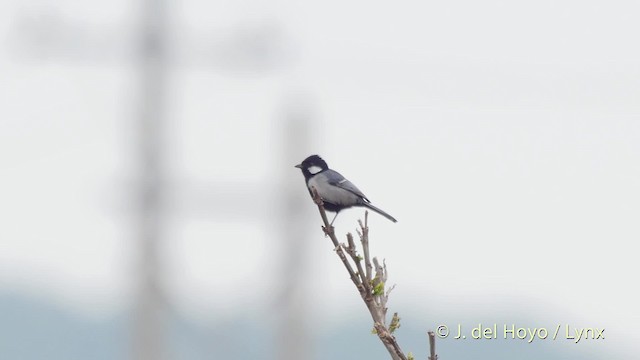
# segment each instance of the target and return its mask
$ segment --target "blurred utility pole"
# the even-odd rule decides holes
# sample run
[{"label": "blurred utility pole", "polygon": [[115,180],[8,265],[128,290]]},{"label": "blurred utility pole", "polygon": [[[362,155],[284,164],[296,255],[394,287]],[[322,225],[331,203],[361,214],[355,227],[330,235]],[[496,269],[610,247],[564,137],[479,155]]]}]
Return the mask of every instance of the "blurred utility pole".
[{"label": "blurred utility pole", "polygon": [[303,160],[310,152],[314,142],[310,136],[313,112],[308,107],[306,99],[298,99],[297,103],[290,104],[286,110],[284,122],[285,127],[282,158],[289,159],[294,155],[298,156],[290,166],[296,176],[284,176],[281,182],[283,188],[277,193],[282,194],[284,201],[284,208],[280,218],[280,224],[277,234],[282,237],[282,249],[278,252],[282,255],[282,273],[277,274],[277,279],[281,279],[282,288],[277,300],[278,328],[275,359],[280,360],[296,360],[309,358],[312,351],[311,346],[309,317],[312,313],[309,308],[310,302],[308,296],[311,290],[308,281],[310,274],[308,265],[313,257],[310,253],[310,239],[306,236],[309,232],[310,226],[299,210],[309,205],[310,200],[306,193],[306,188],[303,192],[291,190],[304,186],[302,175],[293,166]]},{"label": "blurred utility pole", "polygon": [[158,254],[163,240],[165,217],[164,199],[166,180],[164,164],[164,141],[167,47],[166,35],[167,31],[166,4],[164,0],[143,0],[140,34],[135,49],[138,56],[139,93],[137,117],[138,118],[137,135],[139,147],[137,168],[139,172],[137,184],[139,188],[137,210],[139,238],[139,255],[137,289],[133,323],[133,358],[137,360],[162,360],[168,358],[167,314],[166,301],[161,275],[162,268]]},{"label": "blurred utility pole", "polygon": [[[169,66],[169,17],[166,0],[142,0],[141,16],[133,46],[138,90],[136,108],[136,195],[136,235],[138,239],[138,252],[132,346],[132,358],[136,360],[161,360],[169,358],[167,301],[162,279],[163,269],[159,254],[164,240],[163,225],[170,220],[171,210],[166,207],[168,193],[176,192],[181,195],[181,189],[168,189],[167,176],[164,161],[165,145],[169,138],[165,132],[166,114],[166,79]],[[308,227],[298,210],[309,200],[290,189],[304,186],[301,177],[292,166],[307,155],[313,146],[309,135],[313,113],[308,106],[306,98],[295,98],[285,109],[281,159],[285,160],[285,168],[291,170],[291,176],[283,175],[277,201],[284,201],[275,236],[281,239],[283,262],[275,275],[282,287],[278,292],[277,309],[276,359],[281,360],[303,359],[309,356],[310,339],[308,321],[310,315],[307,282],[309,255],[309,242],[300,237],[308,232]],[[127,60],[127,42],[130,36],[119,28],[109,30],[80,27],[46,11],[35,16],[27,14],[14,33],[22,36],[19,45],[37,58],[61,58],[65,61],[78,58],[95,62]],[[266,23],[246,29],[235,29],[222,41],[218,35],[213,42],[207,35],[196,40],[195,47],[189,48],[189,44],[172,44],[172,60],[182,53],[205,60],[205,65],[234,71],[238,69],[261,72],[283,64],[277,28]],[[186,200],[207,201],[206,209],[215,221],[224,219],[230,207],[245,211],[255,208],[256,201],[273,202],[263,191],[263,184],[217,184],[212,187],[208,186]],[[241,220],[260,222],[267,225],[274,220],[270,213],[249,211]]]}]

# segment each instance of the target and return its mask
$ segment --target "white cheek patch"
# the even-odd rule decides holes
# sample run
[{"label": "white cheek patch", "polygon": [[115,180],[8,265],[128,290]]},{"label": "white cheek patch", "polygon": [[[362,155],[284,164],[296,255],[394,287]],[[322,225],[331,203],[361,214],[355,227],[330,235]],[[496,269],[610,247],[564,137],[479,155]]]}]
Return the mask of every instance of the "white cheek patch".
[{"label": "white cheek patch", "polygon": [[308,167],[308,169],[309,173],[314,174],[314,175],[322,171],[322,168],[318,166],[313,165],[313,166]]}]

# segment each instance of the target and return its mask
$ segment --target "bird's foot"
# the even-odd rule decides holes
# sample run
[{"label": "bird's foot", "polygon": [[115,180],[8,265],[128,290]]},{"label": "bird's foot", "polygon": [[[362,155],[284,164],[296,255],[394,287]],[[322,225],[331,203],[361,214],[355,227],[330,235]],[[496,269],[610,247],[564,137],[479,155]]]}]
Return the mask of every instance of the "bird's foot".
[{"label": "bird's foot", "polygon": [[334,233],[334,227],[330,225],[329,228],[328,228],[324,226],[321,227],[326,237]]}]

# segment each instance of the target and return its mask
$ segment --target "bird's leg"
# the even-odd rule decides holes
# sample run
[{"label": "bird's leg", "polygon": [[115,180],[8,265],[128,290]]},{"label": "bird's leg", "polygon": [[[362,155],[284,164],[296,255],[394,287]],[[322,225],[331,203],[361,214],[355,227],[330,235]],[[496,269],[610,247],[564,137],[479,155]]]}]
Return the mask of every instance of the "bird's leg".
[{"label": "bird's leg", "polygon": [[335,220],[337,217],[339,213],[340,212],[336,212],[336,213],[330,224],[330,226],[334,226],[332,225]]}]

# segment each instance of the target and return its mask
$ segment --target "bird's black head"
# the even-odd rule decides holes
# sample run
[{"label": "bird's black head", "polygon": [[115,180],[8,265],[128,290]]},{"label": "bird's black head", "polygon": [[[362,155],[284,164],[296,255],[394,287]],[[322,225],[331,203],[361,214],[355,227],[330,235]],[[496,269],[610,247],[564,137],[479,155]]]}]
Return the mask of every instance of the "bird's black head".
[{"label": "bird's black head", "polygon": [[300,168],[302,172],[306,179],[308,179],[314,175],[319,173],[328,169],[327,163],[321,158],[317,155],[311,155],[304,160],[301,164],[295,166],[296,168]]}]

